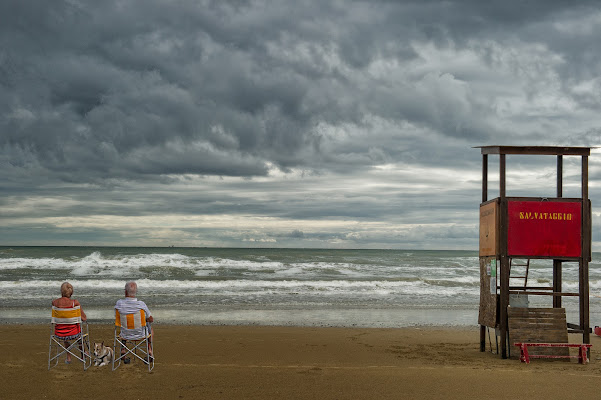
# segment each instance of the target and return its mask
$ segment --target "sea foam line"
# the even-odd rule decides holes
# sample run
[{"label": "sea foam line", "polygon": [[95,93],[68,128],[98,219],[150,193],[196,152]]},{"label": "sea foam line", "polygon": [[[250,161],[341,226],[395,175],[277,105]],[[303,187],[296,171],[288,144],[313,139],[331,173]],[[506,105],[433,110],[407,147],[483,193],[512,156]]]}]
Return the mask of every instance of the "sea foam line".
[{"label": "sea foam line", "polygon": [[[346,287],[350,288],[369,287],[392,287],[390,288],[416,286],[424,283],[419,281],[356,281],[334,280],[309,281],[297,280],[224,280],[220,281],[208,280],[161,280],[141,279],[137,281],[139,287],[154,288],[177,288],[188,289],[212,287],[212,288],[237,287],[255,287],[259,288],[278,287],[288,288],[299,287]],[[60,286],[63,280],[41,280],[35,281],[27,280],[20,280],[18,281],[0,281],[0,288],[43,288]],[[74,279],[68,281],[77,287],[88,288],[123,288],[125,280],[82,280]]]}]

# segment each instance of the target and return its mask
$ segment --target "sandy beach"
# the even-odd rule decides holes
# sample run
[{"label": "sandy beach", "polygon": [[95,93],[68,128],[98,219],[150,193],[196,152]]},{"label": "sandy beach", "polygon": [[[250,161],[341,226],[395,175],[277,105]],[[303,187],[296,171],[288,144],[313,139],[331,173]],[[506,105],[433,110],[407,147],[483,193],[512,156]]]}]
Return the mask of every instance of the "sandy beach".
[{"label": "sandy beach", "polygon": [[[84,372],[79,364],[66,365],[62,362],[51,370],[47,371],[48,325],[0,325],[0,399],[59,398],[65,393],[81,391],[82,398],[97,399],[113,398],[200,399],[420,399],[428,398],[467,399],[477,398],[512,399],[521,398],[538,399],[584,397],[597,398],[601,379],[601,338],[592,336],[591,362],[587,365],[562,361],[533,360],[528,366],[515,359],[503,360],[488,352],[479,352],[479,333],[477,327],[467,329],[443,328],[405,328],[399,329],[341,328],[156,325],[156,367],[151,374],[139,363],[124,365],[114,373],[109,367],[92,367]],[[92,324],[90,328],[92,341],[112,341],[112,326]]]}]

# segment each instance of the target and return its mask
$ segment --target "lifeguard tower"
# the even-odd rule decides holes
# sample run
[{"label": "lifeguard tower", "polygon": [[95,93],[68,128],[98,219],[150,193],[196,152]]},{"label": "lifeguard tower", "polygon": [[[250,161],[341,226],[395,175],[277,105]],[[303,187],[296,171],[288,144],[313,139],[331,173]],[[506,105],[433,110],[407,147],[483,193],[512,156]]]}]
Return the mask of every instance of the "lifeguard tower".
[{"label": "lifeguard tower", "polygon": [[[502,359],[508,357],[508,345],[513,346],[515,341],[567,343],[568,332],[582,334],[582,343],[590,344],[589,307],[589,273],[588,266],[591,259],[591,208],[588,196],[588,167],[589,147],[559,147],[541,146],[527,147],[505,146],[481,146],[482,161],[482,202],[480,206],[480,227],[479,250],[481,291],[478,323],[480,324],[480,350],[485,352],[487,327],[494,328],[501,345],[496,348]],[[555,198],[535,197],[506,197],[506,161],[507,155],[548,155],[557,157],[557,191]],[[581,156],[581,198],[563,198],[563,160],[564,156]],[[532,259],[547,259],[552,262],[552,286],[532,286],[528,284],[528,268]],[[579,277],[578,292],[563,292],[562,287],[562,266],[564,262],[578,263]],[[488,200],[488,155],[499,155],[499,197]],[[567,324],[565,310],[562,306],[562,299],[565,295],[579,298],[579,324]],[[552,298],[549,308],[531,308],[518,301],[529,296],[548,296]],[[509,285],[517,280],[513,273],[520,269],[520,285]],[[517,301],[510,305],[510,298]]]}]

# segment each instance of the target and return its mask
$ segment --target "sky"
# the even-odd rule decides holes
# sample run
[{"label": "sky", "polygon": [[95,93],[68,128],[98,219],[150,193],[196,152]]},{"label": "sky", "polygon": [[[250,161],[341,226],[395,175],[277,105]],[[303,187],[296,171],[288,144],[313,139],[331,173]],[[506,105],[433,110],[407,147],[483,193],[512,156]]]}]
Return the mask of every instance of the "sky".
[{"label": "sky", "polygon": [[[223,1],[136,0],[126,1],[40,1],[2,0],[0,7],[0,245],[184,246],[419,249],[478,249],[482,156],[476,146],[600,146],[601,140],[601,9],[595,1],[383,1]],[[507,156],[507,195],[555,196],[556,157]],[[593,207],[593,250],[601,251],[601,150],[593,149],[589,161],[590,196]],[[564,157],[564,196],[580,197],[580,157]],[[490,156],[490,198],[498,195],[498,156]]]}]

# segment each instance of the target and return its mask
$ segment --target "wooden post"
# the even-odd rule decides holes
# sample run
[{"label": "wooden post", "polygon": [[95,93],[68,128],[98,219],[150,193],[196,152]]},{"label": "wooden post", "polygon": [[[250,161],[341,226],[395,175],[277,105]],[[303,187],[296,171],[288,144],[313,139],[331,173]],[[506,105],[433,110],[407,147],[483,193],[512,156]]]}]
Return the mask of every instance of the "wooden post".
[{"label": "wooden post", "polygon": [[583,343],[590,343],[589,301],[589,263],[591,251],[591,246],[590,242],[591,236],[591,222],[590,205],[588,195],[588,156],[582,156],[582,172],[581,177],[582,181],[581,185],[582,195],[582,252],[579,267],[580,323],[580,327],[583,331]]},{"label": "wooden post", "polygon": [[506,197],[506,155],[504,154],[500,154],[500,198],[502,199]]},{"label": "wooden post", "polygon": [[[482,162],[482,203],[487,202],[488,180],[488,155],[484,154]],[[486,325],[480,325],[480,351],[484,353],[486,346]]]},{"label": "wooden post", "polygon": [[499,245],[500,259],[500,292],[499,325],[501,337],[501,358],[505,359],[508,358],[507,338],[508,336],[508,325],[507,308],[509,304],[509,278],[510,274],[509,267],[509,259],[507,254],[508,232],[508,222],[506,192],[506,154],[500,154],[500,241]]},{"label": "wooden post", "polygon": [[483,156],[482,173],[482,203],[486,202],[488,199],[487,193],[488,189],[488,155],[484,154]]},{"label": "wooden post", "polygon": [[[561,293],[562,289],[562,260],[553,260],[553,289],[554,293]],[[562,296],[553,296],[553,308],[562,308]]]},{"label": "wooden post", "polygon": [[501,357],[505,360],[508,356],[507,347],[508,325],[508,318],[507,309],[509,305],[509,280],[510,276],[509,263],[509,258],[507,255],[507,202],[504,198],[501,202],[500,230],[501,232],[500,245],[500,277],[500,288],[499,301],[500,305],[499,310],[499,325],[501,337]]},{"label": "wooden post", "polygon": [[563,197],[562,183],[563,181],[562,176],[563,178],[563,156],[558,154],[557,159],[557,197],[559,198]]},{"label": "wooden post", "polygon": [[[556,293],[561,293],[562,289],[562,261],[558,260],[553,260],[553,291]],[[558,154],[557,159],[557,197],[560,198],[563,196],[563,156]],[[553,296],[553,308],[562,308],[562,296]]]}]

